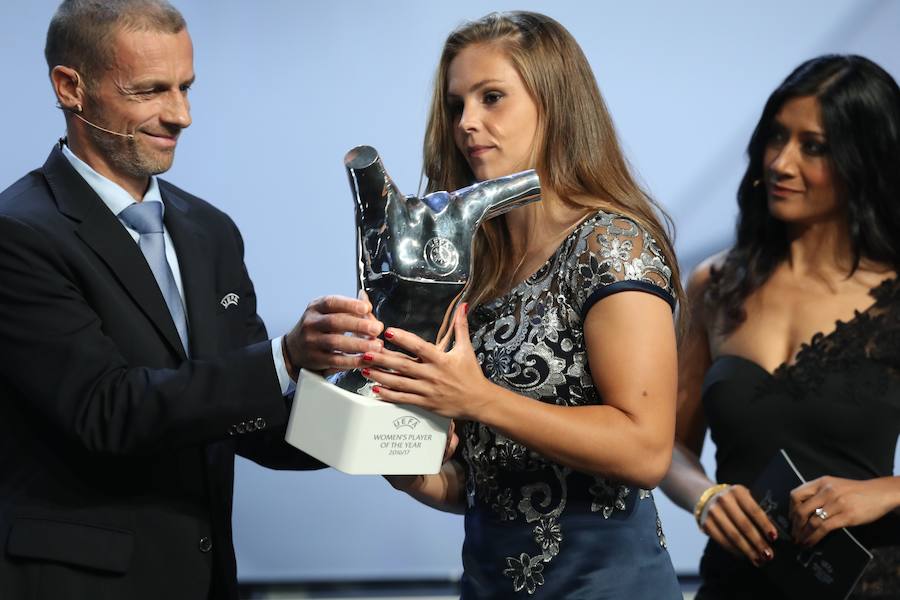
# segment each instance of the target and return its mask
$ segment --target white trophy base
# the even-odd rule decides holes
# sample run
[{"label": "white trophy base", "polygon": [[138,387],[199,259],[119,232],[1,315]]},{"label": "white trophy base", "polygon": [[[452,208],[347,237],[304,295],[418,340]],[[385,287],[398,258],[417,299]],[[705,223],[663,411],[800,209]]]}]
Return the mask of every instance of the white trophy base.
[{"label": "white trophy base", "polygon": [[349,474],[408,475],[437,473],[441,467],[449,424],[449,419],[409,405],[397,405],[350,392],[332,384],[317,374],[302,369],[299,376],[285,438],[287,442],[328,465]]}]

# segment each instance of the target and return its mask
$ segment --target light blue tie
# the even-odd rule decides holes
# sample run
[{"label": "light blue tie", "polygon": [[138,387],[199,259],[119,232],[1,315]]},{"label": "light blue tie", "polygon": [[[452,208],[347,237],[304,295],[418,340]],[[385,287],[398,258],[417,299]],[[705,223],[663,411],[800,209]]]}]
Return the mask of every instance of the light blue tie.
[{"label": "light blue tie", "polygon": [[139,245],[157,282],[174,322],[185,350],[189,355],[187,324],[182,300],[166,257],[163,229],[163,204],[154,200],[132,204],[119,213],[119,218],[127,225],[140,234]]}]

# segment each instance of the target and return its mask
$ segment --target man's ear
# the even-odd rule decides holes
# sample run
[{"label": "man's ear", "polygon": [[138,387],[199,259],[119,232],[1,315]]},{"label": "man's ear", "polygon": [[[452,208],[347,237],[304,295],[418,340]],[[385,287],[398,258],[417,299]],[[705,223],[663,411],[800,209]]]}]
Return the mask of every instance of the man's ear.
[{"label": "man's ear", "polygon": [[84,102],[85,90],[82,84],[82,79],[77,71],[69,66],[57,65],[51,71],[50,76],[60,109],[69,110],[77,113],[81,112]]}]

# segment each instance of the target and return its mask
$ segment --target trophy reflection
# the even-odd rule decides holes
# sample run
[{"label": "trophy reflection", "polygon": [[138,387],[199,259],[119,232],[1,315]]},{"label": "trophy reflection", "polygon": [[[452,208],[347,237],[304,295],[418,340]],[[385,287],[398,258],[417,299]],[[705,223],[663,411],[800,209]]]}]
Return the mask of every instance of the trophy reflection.
[{"label": "trophy reflection", "polygon": [[[471,272],[474,236],[482,222],[541,198],[538,176],[533,170],[475,184],[453,192],[435,192],[422,198],[402,195],[387,173],[375,148],[361,145],[349,151],[344,160],[356,208],[358,286],[367,293],[375,315],[385,326],[406,329],[429,341],[435,341],[442,324],[455,309]],[[381,402],[371,392],[372,383],[355,370],[339,373],[330,381],[303,369],[299,378],[285,440],[332,467],[351,474],[427,474],[439,471],[450,420],[416,407]]]}]

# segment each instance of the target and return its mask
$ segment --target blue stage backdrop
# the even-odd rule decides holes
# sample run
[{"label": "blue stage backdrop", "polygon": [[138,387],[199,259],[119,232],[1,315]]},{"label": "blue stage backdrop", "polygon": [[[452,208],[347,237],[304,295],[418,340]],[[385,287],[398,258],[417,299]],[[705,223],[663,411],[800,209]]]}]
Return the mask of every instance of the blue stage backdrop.
[{"label": "blue stage backdrop", "polygon": [[[194,40],[197,81],[191,92],[194,124],[183,136],[170,180],[228,211],[242,229],[262,314],[274,336],[290,329],[310,299],[327,293],[355,293],[353,211],[341,157],[358,143],[376,146],[403,192],[414,193],[419,185],[422,135],[433,74],[443,39],[454,26],[492,10],[533,9],[554,16],[575,35],[593,66],[631,162],[648,187],[676,220],[678,250],[685,268],[730,243],[735,212],[734,190],[744,167],[743,150],[768,94],[800,61],[825,52],[863,53],[900,76],[900,3],[874,0],[762,0],[746,3],[700,0],[693,2],[474,1],[426,2],[415,1],[175,0],[186,17]],[[460,572],[461,518],[434,512],[395,492],[379,477],[352,477],[330,470],[312,473],[275,473],[242,461],[238,465],[234,511],[240,575],[244,582],[456,578]],[[4,187],[42,162],[54,141],[63,133],[63,119],[55,107],[42,54],[45,30],[56,4],[55,0],[5,1],[0,4],[3,140],[0,186]],[[690,517],[657,493],[671,553],[679,573],[694,573],[704,540]],[[703,461],[709,466],[713,449],[708,443]]]}]

